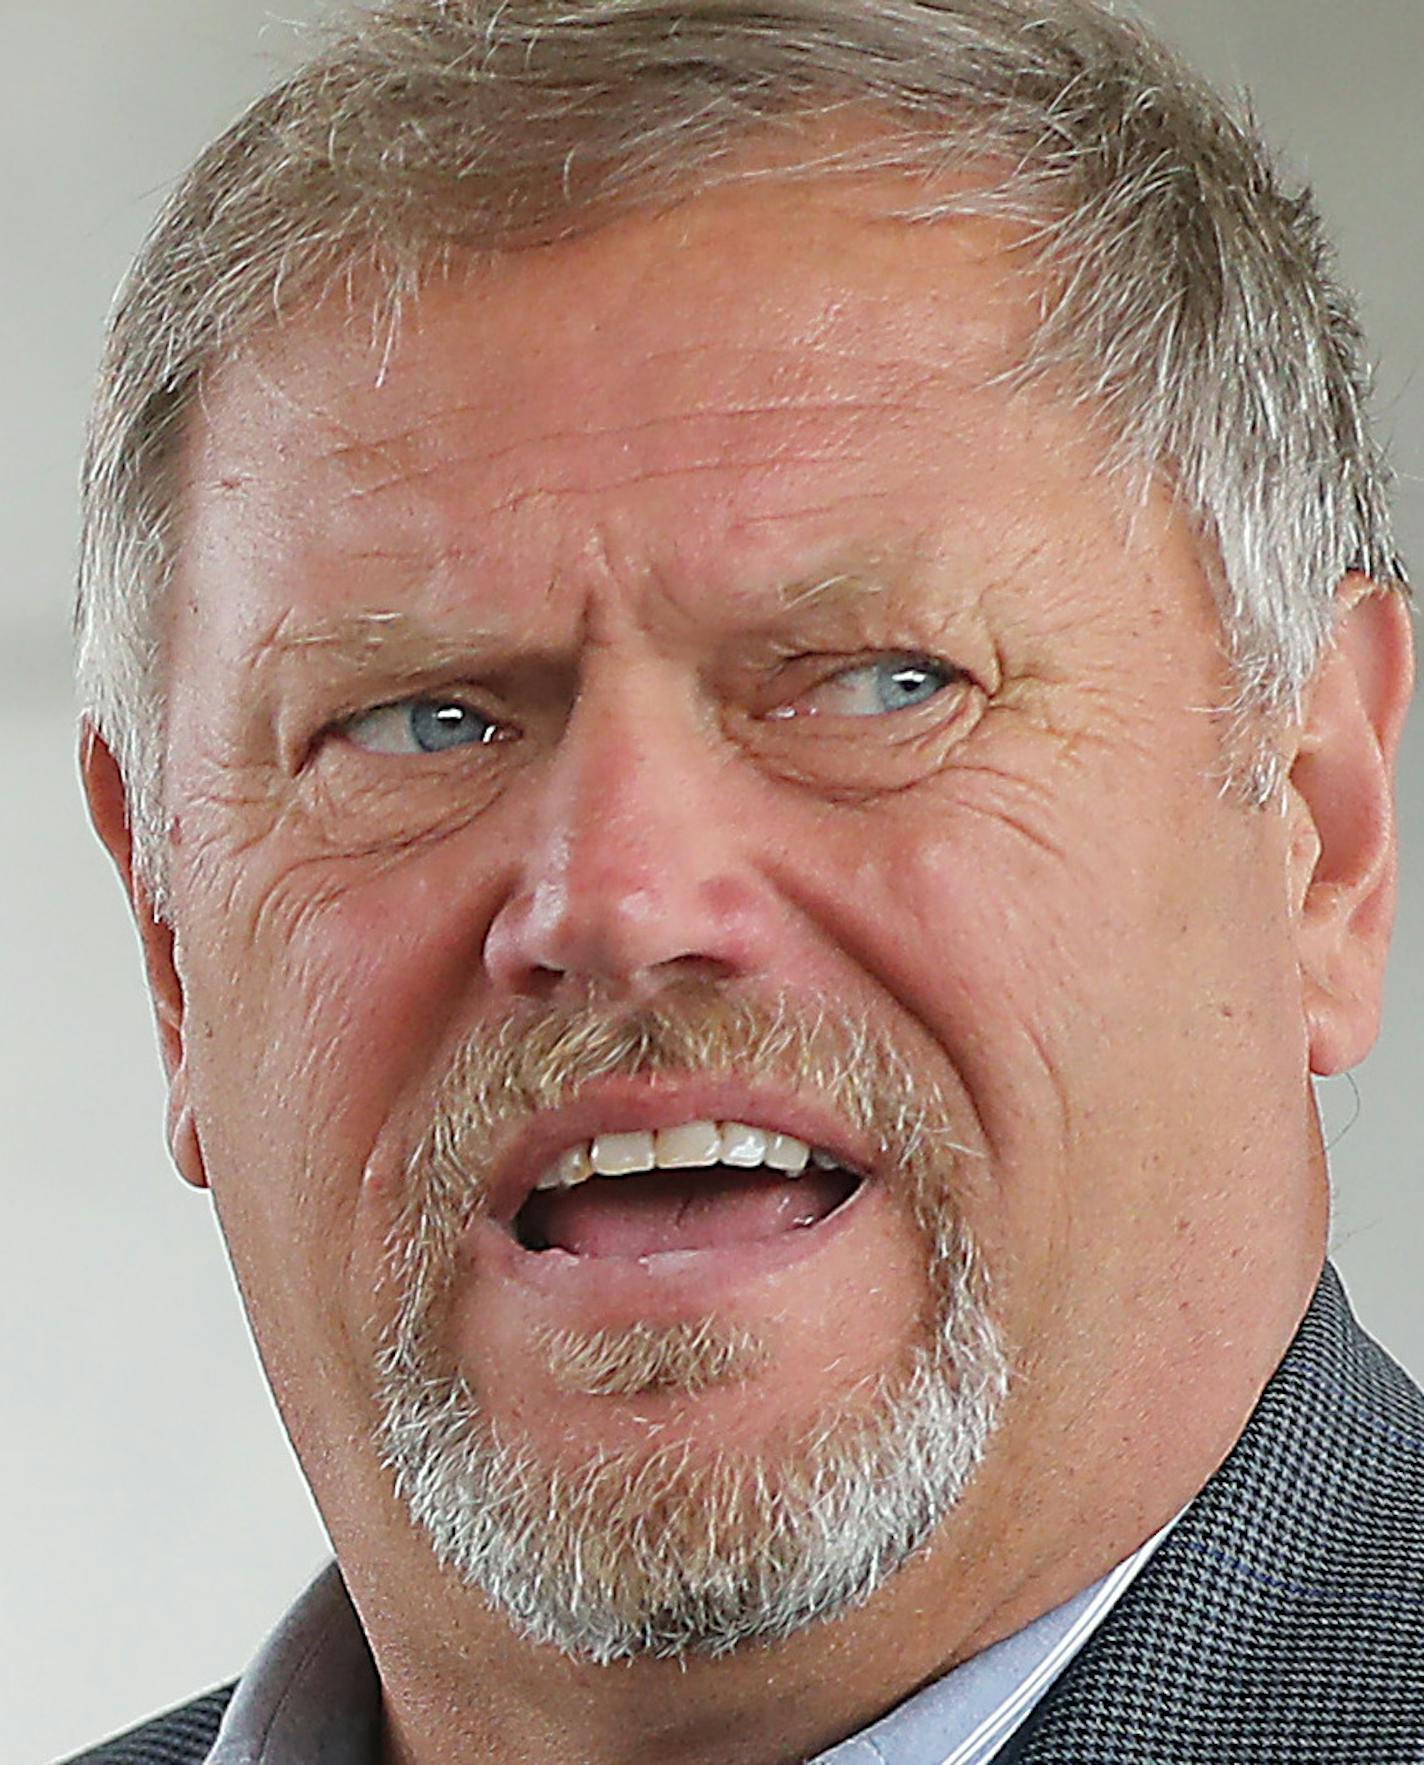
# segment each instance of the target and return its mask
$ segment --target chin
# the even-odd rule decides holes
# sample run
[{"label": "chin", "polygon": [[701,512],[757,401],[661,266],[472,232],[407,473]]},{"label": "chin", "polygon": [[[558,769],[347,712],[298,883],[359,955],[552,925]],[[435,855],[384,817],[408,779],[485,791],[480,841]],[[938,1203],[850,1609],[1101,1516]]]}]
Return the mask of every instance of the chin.
[{"label": "chin", "polygon": [[[391,1308],[378,1353],[376,1388],[382,1458],[412,1524],[442,1567],[525,1637],[584,1662],[705,1656],[776,1641],[869,1600],[949,1518],[971,1484],[998,1422],[1010,1379],[985,1268],[960,1208],[955,1115],[936,1086],[870,1026],[795,999],[744,1000],[704,983],[628,1015],[589,1004],[527,1009],[461,1045],[434,1100],[431,1131],[413,1155],[382,1284]],[[655,1169],[598,1182],[604,1138],[616,1124],[615,1150],[657,1163],[671,1133],[675,1160],[686,1161],[694,1134],[717,1133],[706,1169]],[[764,1169],[731,1168],[749,1135]],[[558,1188],[572,1148],[580,1167],[572,1196]]]},{"label": "chin", "polygon": [[[449,1575],[485,1600],[523,1636],[583,1662],[721,1655],[748,1645],[773,1643],[868,1601],[948,1519],[968,1489],[996,1428],[1010,1374],[972,1243],[958,1225],[936,1252],[936,1316],[890,1365],[846,1388],[788,1405],[784,1393],[798,1388],[764,1335],[705,1319],[666,1326],[638,1325],[542,1343],[551,1379],[566,1395],[557,1427],[532,1428],[493,1414],[472,1379],[453,1365],[431,1309],[407,1304],[380,1355],[378,1394],[382,1456],[410,1520]],[[614,1413],[637,1427],[602,1426]]]}]

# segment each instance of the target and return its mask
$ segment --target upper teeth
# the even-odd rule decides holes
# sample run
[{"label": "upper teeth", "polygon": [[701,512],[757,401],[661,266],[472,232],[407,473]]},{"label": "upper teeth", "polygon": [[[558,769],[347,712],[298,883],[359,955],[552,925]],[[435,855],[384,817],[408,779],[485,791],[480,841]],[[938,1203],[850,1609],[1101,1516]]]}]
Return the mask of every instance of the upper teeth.
[{"label": "upper teeth", "polygon": [[836,1168],[840,1162],[830,1154],[787,1134],[738,1122],[692,1121],[653,1131],[635,1131],[603,1134],[568,1148],[534,1185],[539,1190],[576,1186],[594,1175],[621,1176],[661,1169],[706,1167],[719,1164],[748,1168],[764,1165],[788,1175],[799,1175],[810,1161],[823,1168]]}]

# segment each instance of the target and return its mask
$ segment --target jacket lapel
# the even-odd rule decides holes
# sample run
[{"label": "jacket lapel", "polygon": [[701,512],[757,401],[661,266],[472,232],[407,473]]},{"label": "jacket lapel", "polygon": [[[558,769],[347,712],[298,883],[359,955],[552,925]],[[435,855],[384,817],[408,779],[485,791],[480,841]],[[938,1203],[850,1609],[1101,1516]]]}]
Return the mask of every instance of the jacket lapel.
[{"label": "jacket lapel", "polygon": [[1335,1271],[1328,1265],[1302,1326],[1235,1448],[1097,1634],[999,1758],[999,1765],[1374,1765],[1424,1761],[1424,1396],[1355,1321]]}]

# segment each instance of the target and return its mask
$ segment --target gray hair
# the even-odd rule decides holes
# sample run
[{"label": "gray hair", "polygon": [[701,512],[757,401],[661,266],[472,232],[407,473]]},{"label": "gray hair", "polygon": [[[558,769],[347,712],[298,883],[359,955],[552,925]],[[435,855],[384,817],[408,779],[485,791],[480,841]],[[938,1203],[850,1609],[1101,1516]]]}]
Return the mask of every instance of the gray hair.
[{"label": "gray hair", "polygon": [[[573,235],[624,209],[654,206],[733,175],[733,151],[758,134],[807,148],[809,120],[866,112],[878,119],[873,163],[905,170],[926,199],[907,221],[972,210],[1020,218],[1046,270],[1044,310],[1027,374],[1045,374],[1107,419],[1113,462],[1165,477],[1200,530],[1236,671],[1238,714],[1293,708],[1332,636],[1336,587],[1351,571],[1402,588],[1405,576],[1391,538],[1386,471],[1369,429],[1363,339],[1308,194],[1286,188],[1251,127],[1141,29],[1081,0],[396,0],[367,14],[248,111],[201,156],[158,220],[117,300],[89,441],[78,615],[78,668],[83,708],[115,751],[129,788],[138,873],[161,895],[166,837],[160,802],[163,725],[161,606],[177,543],[173,463],[203,379],[249,338],[375,265],[391,316],[422,276],[469,255]],[[827,176],[868,165],[865,152],[806,154],[781,176]],[[945,199],[943,172],[973,173],[972,193]],[[1278,781],[1258,768],[1253,794],[1265,801]]]}]

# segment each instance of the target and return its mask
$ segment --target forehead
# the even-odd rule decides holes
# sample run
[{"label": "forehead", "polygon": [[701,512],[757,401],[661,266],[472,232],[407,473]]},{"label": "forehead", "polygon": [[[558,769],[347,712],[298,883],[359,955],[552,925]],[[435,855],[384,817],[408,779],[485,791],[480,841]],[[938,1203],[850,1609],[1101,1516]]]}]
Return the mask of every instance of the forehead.
[{"label": "forehead", "polygon": [[[917,223],[896,218],[907,198],[902,177],[869,175],[820,183],[740,184],[691,198],[662,213],[633,215],[566,243],[461,261],[394,312],[368,284],[266,334],[215,379],[219,393],[254,378],[280,381],[290,393],[285,408],[262,412],[263,440],[283,418],[305,425],[325,414],[335,429],[357,414],[374,429],[429,415],[430,390],[414,372],[423,356],[440,355],[455,390],[483,389],[491,407],[514,419],[521,409],[510,396],[557,356],[571,402],[607,393],[635,354],[663,371],[636,390],[673,395],[685,387],[689,358],[710,347],[744,351],[749,378],[775,371],[790,394],[800,381],[826,374],[840,349],[845,380],[894,390],[919,375],[992,372],[1023,358],[1039,301],[1037,267],[1015,230],[1005,224],[968,216]],[[517,335],[523,347],[511,353],[503,345]]]},{"label": "forehead", "polygon": [[374,289],[330,299],[316,312],[261,335],[207,384],[189,457],[198,483],[220,476],[228,489],[291,465],[321,469],[369,495],[395,471],[417,472],[439,457],[453,427],[497,422],[503,448],[595,431],[602,424],[733,414],[775,414],[819,393],[851,413],[858,400],[907,405],[929,380],[980,385],[1021,358],[1032,331],[1034,271],[1001,225],[970,219],[916,226],[890,217],[901,180],[878,177],[851,184],[741,186],[691,199],[666,213],[624,219],[579,240],[471,262],[391,310]]},{"label": "forehead", "polygon": [[358,609],[466,597],[471,584],[586,588],[590,570],[646,574],[699,595],[859,562],[854,553],[914,553],[930,530],[990,523],[985,487],[1065,529],[1083,521],[1102,444],[1071,402],[1007,385],[1029,350],[1044,297],[1035,263],[1007,225],[973,217],[912,224],[893,217],[905,203],[904,180],[880,175],[853,182],[744,184],[607,226],[582,239],[480,261],[425,287],[386,328],[373,301],[337,299],[259,339],[209,384],[185,454],[181,569],[200,604],[205,574],[224,580],[200,622],[270,630],[296,601],[320,596]]}]

